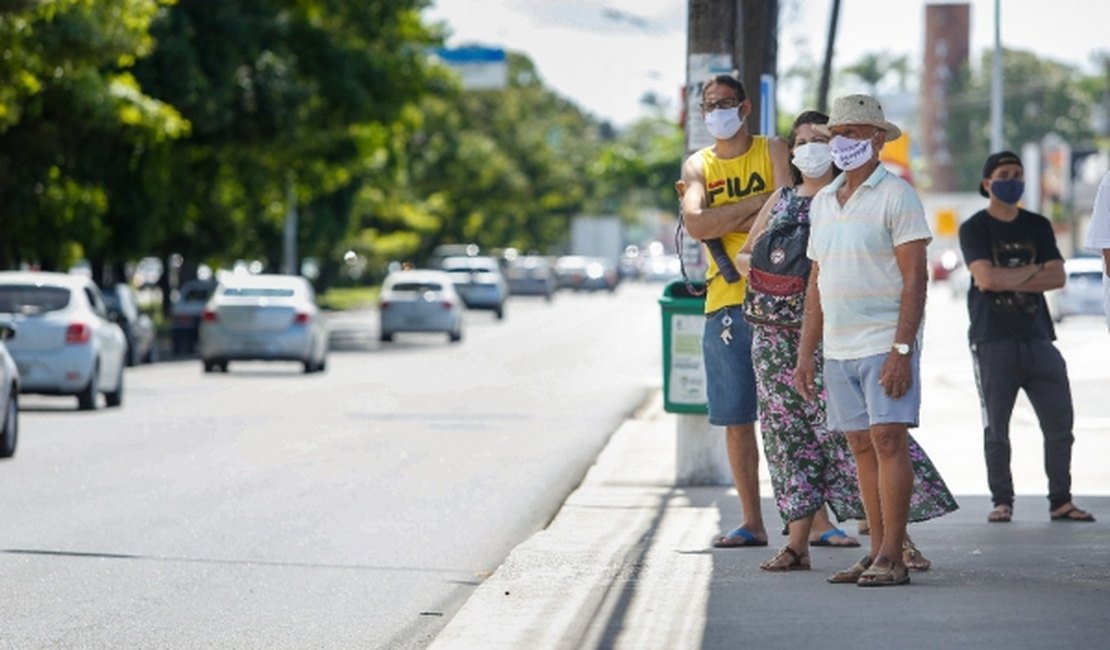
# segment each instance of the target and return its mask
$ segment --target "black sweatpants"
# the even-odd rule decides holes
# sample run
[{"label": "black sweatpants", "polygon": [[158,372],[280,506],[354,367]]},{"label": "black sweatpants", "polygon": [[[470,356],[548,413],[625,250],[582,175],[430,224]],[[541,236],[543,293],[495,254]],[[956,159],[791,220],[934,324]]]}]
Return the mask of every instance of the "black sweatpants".
[{"label": "black sweatpants", "polygon": [[1056,509],[1071,501],[1071,481],[1070,470],[1074,417],[1073,406],[1065,361],[1057,348],[1048,340],[1023,341],[1005,340],[972,344],[971,349],[984,419],[984,446],[989,486],[994,504],[1013,504],[1014,490],[1011,468],[1010,422],[1018,391],[1024,390],[1035,411],[1044,439],[1044,464],[1048,482],[1048,497],[1051,509]]}]

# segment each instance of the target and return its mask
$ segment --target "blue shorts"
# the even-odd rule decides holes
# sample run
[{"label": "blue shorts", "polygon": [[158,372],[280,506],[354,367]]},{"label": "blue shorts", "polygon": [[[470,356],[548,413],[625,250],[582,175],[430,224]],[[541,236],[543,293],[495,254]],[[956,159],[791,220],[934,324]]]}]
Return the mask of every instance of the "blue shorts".
[{"label": "blue shorts", "polygon": [[[728,426],[754,423],[758,418],[756,386],[751,354],[752,338],[751,328],[744,319],[741,308],[737,305],[723,308],[707,315],[702,343],[705,368],[709,423],[716,426]],[[721,338],[725,327],[726,315],[732,320],[727,328],[732,335],[728,344]]]},{"label": "blue shorts", "polygon": [[911,359],[912,385],[907,393],[899,399],[893,399],[887,396],[879,382],[880,373],[888,354],[883,353],[859,359],[845,360],[825,359],[824,378],[827,395],[827,425],[830,430],[849,431],[862,431],[879,424],[905,424],[910,427],[918,427],[921,398],[920,352],[916,344]]}]

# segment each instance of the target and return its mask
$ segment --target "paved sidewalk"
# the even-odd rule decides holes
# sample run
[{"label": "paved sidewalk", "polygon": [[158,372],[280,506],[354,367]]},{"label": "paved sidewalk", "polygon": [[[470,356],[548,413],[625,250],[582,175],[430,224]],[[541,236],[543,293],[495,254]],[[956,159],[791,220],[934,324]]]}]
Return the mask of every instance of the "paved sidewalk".
[{"label": "paved sidewalk", "polygon": [[[864,550],[813,548],[813,571],[769,574],[757,568],[786,539],[773,532],[769,548],[712,550],[709,540],[741,518],[735,491],[728,487],[675,487],[674,478],[676,422],[656,401],[617,431],[580,487],[571,495],[550,525],[516,548],[497,571],[482,584],[431,645],[434,650],[486,648],[539,649],[618,648],[636,649],[754,648],[1098,648],[1110,645],[1110,475],[1105,434],[1084,447],[1098,456],[1075,459],[1086,474],[1076,482],[1076,502],[1100,517],[1095,524],[1049,522],[1044,496],[1018,496],[1013,524],[986,524],[990,503],[981,486],[981,443],[940,435],[950,423],[968,431],[967,414],[954,410],[917,435],[956,493],[962,509],[941,519],[911,526],[912,537],[935,566],[904,587],[870,589],[825,583],[826,576],[853,563]],[[1015,420],[1015,474],[1019,485],[1044,485],[1035,462],[1016,460],[1040,439],[1030,418]],[[770,532],[781,528],[773,502],[764,498],[764,517]],[[940,400],[943,377],[930,377],[926,394]],[[951,385],[950,390],[966,395],[967,385]],[[763,496],[772,494],[764,481]]]},{"label": "paved sidewalk", "polygon": [[[862,557],[863,549],[811,548],[813,571],[770,574],[758,568],[786,539],[773,533],[768,548],[712,550],[712,537],[740,523],[740,505],[732,487],[676,487],[676,416],[663,412],[660,396],[617,430],[580,487],[572,493],[551,524],[516,548],[497,571],[482,584],[431,645],[434,650],[608,648],[662,650],[756,648],[974,648],[978,649],[1110,648],[1110,340],[1101,319],[1077,320],[1057,329],[1059,347],[1067,360],[1076,413],[1072,469],[1074,501],[1100,519],[1094,524],[1049,522],[1041,435],[1029,400],[1020,395],[1011,424],[1012,470],[1018,495],[1012,524],[990,524],[979,405],[966,340],[967,314],[962,299],[931,289],[925,326],[922,426],[913,432],[958,498],[961,510],[933,521],[911,525],[911,535],[934,566],[928,573],[913,573],[909,586],[872,589],[826,583],[825,577]],[[769,532],[781,530],[765,464],[761,459],[763,514]]]}]

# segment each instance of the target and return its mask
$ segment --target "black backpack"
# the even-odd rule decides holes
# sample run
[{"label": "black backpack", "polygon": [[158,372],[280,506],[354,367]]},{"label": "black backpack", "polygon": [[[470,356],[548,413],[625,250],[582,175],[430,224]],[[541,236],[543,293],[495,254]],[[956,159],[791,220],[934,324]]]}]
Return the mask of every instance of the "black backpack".
[{"label": "black backpack", "polygon": [[764,232],[756,241],[752,249],[748,284],[744,305],[745,317],[751,322],[775,325],[797,327],[801,325],[805,292],[811,268],[811,261],[806,254],[811,224],[807,220],[782,223]]}]

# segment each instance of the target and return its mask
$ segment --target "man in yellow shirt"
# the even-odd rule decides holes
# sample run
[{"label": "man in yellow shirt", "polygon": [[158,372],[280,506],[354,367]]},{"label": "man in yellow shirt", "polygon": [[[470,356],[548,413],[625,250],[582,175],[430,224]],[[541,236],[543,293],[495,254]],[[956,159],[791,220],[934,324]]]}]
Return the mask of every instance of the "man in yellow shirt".
[{"label": "man in yellow shirt", "polygon": [[791,184],[787,143],[779,137],[752,136],[745,119],[751,112],[751,102],[741,82],[733,75],[717,75],[705,82],[701,114],[716,144],[689,155],[682,168],[683,189],[682,206],[685,226],[689,235],[706,243],[710,260],[707,272],[706,320],[703,342],[710,424],[725,427],[729,462],[745,518],[740,526],[715,540],[714,547],[767,546],[767,534],[762,521],[758,477],[758,446],[755,436],[757,413],[756,387],[751,356],[751,331],[741,311],[747,285],[732,265],[758,213],[769,195],[777,188]]}]

